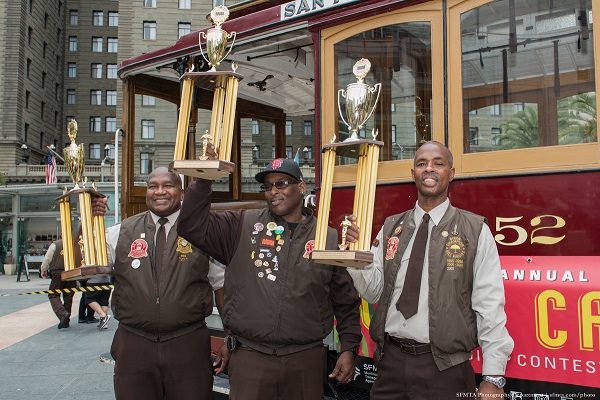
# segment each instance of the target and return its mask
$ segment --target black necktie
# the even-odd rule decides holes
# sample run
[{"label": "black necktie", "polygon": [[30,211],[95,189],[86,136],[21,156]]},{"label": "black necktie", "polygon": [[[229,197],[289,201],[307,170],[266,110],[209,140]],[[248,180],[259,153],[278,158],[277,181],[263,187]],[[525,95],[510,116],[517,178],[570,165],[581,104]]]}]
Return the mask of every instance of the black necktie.
[{"label": "black necktie", "polygon": [[417,313],[419,297],[425,252],[428,236],[428,223],[430,218],[429,214],[424,214],[422,222],[420,225],[414,240],[409,261],[403,288],[401,295],[396,305],[397,310],[401,312],[405,319],[408,319]]},{"label": "black necktie", "polygon": [[159,226],[156,237],[155,246],[155,268],[156,278],[158,282],[160,280],[162,264],[165,249],[166,241],[166,235],[165,224],[169,221],[164,216],[157,221]]}]

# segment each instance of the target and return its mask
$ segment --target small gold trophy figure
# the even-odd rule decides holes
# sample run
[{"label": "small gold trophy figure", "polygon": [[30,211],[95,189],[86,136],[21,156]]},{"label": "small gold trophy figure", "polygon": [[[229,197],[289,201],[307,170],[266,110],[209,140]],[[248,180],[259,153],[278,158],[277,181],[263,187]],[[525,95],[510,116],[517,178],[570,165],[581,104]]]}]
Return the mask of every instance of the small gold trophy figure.
[{"label": "small gold trophy figure", "polygon": [[[84,176],[85,154],[83,144],[77,145],[75,141],[77,133],[77,122],[73,119],[68,123],[67,133],[72,143],[63,151],[65,163],[69,174],[74,184],[74,188],[67,192],[66,186],[63,195],[55,199],[60,203],[61,226],[63,245],[63,253],[65,264],[65,270],[61,275],[62,280],[82,280],[95,276],[112,274],[112,267],[108,266],[104,219],[104,216],[92,216],[91,197],[106,197],[95,190],[94,186],[90,189],[85,187],[87,180]],[[81,265],[77,266],[75,260],[75,244],[73,237],[70,199],[72,195],[77,195],[81,225],[81,234],[76,242],[81,253]]]},{"label": "small gold trophy figure", "polygon": [[[358,81],[347,86],[346,90],[338,90],[338,109],[342,120],[351,132],[351,137],[340,143],[335,143],[335,136],[330,144],[323,146],[323,152],[321,188],[314,250],[311,254],[311,259],[317,262],[331,265],[360,268],[372,262],[374,256],[370,251],[370,244],[378,165],[379,152],[384,143],[380,141],[375,140],[378,134],[376,130],[372,130],[372,139],[360,139],[357,134],[374,112],[382,85],[378,83],[372,88],[363,82],[370,70],[371,64],[367,59],[361,59],[354,66],[353,71]],[[356,224],[360,227],[358,242],[347,243],[346,236],[348,228],[351,224],[346,217],[342,223],[342,243],[338,246],[339,250],[325,250],[335,163],[336,156],[350,157],[358,159],[357,175],[353,207],[353,213],[357,218]],[[345,112],[342,111],[341,98],[346,98]]]},{"label": "small gold trophy figure", "polygon": [[[174,160],[169,167],[171,171],[189,176],[200,177],[205,179],[218,180],[233,172],[235,165],[230,161],[232,152],[233,136],[239,81],[244,77],[236,72],[237,64],[232,62],[232,71],[217,71],[216,67],[229,55],[235,42],[236,32],[228,33],[220,27],[229,18],[229,11],[223,4],[214,8],[211,12],[211,19],[215,23],[215,27],[208,29],[207,33],[201,32],[199,36],[199,47],[203,57],[211,67],[210,71],[202,72],[191,72],[195,69],[191,65],[181,79],[183,83],[175,149]],[[213,91],[213,103],[209,133],[210,139],[218,148],[218,160],[209,160],[206,156],[204,139],[206,134],[202,136],[203,155],[193,160],[195,149],[186,153],[186,145],[188,141],[188,131],[194,86]],[[202,39],[206,44],[206,57],[202,48]],[[226,51],[229,39],[233,39],[228,51]]]}]

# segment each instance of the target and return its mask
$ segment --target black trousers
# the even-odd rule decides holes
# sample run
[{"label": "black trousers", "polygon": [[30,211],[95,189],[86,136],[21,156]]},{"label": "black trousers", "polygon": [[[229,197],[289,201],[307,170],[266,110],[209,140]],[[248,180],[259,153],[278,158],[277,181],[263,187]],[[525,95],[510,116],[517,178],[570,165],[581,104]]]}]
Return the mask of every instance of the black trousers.
[{"label": "black trousers", "polygon": [[384,357],[380,360],[375,360],[378,371],[378,375],[371,390],[370,400],[446,400],[460,398],[474,398],[476,384],[474,371],[469,361],[457,365],[440,372],[434,361],[432,353],[413,355],[405,353],[389,341],[386,336],[384,347]]},{"label": "black trousers", "polygon": [[165,396],[169,400],[212,399],[213,374],[210,353],[210,336],[206,325],[191,332],[166,341],[153,341],[119,327],[115,334],[111,349],[111,354],[115,361],[114,378],[114,386],[116,400],[163,400]]}]

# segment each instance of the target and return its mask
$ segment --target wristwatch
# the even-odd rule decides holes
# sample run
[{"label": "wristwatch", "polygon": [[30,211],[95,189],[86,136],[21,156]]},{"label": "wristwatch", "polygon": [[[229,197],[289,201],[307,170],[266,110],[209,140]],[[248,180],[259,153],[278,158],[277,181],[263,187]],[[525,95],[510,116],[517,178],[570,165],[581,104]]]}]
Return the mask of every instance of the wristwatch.
[{"label": "wristwatch", "polygon": [[490,376],[484,375],[482,378],[483,380],[492,384],[501,389],[504,388],[504,387],[506,383],[506,379],[502,376]]}]

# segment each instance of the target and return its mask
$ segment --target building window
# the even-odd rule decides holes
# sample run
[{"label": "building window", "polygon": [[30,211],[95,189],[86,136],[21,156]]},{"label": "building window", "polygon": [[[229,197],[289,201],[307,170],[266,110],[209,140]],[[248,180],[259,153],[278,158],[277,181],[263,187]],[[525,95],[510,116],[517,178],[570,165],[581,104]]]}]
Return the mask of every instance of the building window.
[{"label": "building window", "polygon": [[31,59],[27,59],[26,64],[26,74],[27,78],[30,78],[31,69],[32,61]]},{"label": "building window", "polygon": [[292,134],[292,132],[293,124],[291,120],[286,120],[285,130],[285,134],[288,136],[291,136]]},{"label": "building window", "polygon": [[89,146],[89,159],[100,159],[101,157],[101,147],[99,143],[90,143]]},{"label": "building window", "polygon": [[490,111],[490,115],[495,116],[500,116],[501,114],[501,108],[500,104],[496,104],[489,107]]},{"label": "building window", "polygon": [[75,36],[69,36],[69,51],[71,52],[75,52],[78,50],[77,37]]},{"label": "building window", "polygon": [[43,121],[44,119],[45,111],[45,107],[46,103],[45,102],[41,102],[40,113],[40,117]]},{"label": "building window", "polygon": [[39,148],[42,149],[44,148],[44,139],[45,135],[43,131],[42,133],[41,131],[40,136]]},{"label": "building window", "polygon": [[77,75],[77,68],[76,63],[68,63],[68,77],[71,78],[75,78]]},{"label": "building window", "polygon": [[252,135],[259,135],[260,133],[260,121],[258,120],[252,120]]},{"label": "building window", "polygon": [[312,121],[304,121],[304,135],[307,136],[311,136],[312,134]]},{"label": "building window", "polygon": [[108,25],[113,27],[117,27],[118,25],[119,12],[108,12]]},{"label": "building window", "polygon": [[491,128],[491,138],[492,144],[493,146],[497,146],[500,144],[499,141],[499,137],[501,133],[501,129],[499,128]]},{"label": "building window", "polygon": [[33,12],[34,4],[34,0],[29,0],[29,12],[31,13]]},{"label": "building window", "polygon": [[113,90],[107,90],[106,93],[106,105],[111,106],[116,106],[117,100],[117,91]]},{"label": "building window", "polygon": [[76,104],[76,90],[74,89],[68,89],[67,92],[67,103],[68,105],[72,105]]},{"label": "building window", "polygon": [[253,161],[255,161],[260,158],[260,146],[256,145],[255,145],[252,150],[253,152]]},{"label": "building window", "polygon": [[73,26],[74,26],[78,25],[78,10],[70,10],[69,15],[69,24]]},{"label": "building window", "polygon": [[103,38],[101,37],[92,37],[92,52],[102,52],[103,50]]},{"label": "building window", "polygon": [[108,38],[107,41],[107,51],[110,53],[117,53],[118,51],[118,38]]},{"label": "building window", "polygon": [[97,79],[101,79],[102,77],[102,64],[97,64],[95,63],[91,65],[91,77]]},{"label": "building window", "polygon": [[149,106],[154,107],[155,105],[155,97],[146,95],[142,95],[142,106]]},{"label": "building window", "polygon": [[33,28],[31,27],[29,27],[28,30],[28,45],[31,45],[32,43]]},{"label": "building window", "polygon": [[520,112],[525,110],[525,104],[521,102],[522,103],[514,103],[514,113]]},{"label": "building window", "polygon": [[25,108],[28,109],[29,109],[30,93],[29,91],[26,91],[25,96]]},{"label": "building window", "polygon": [[291,146],[286,146],[286,158],[291,159],[293,159],[294,155],[293,154],[293,147]]},{"label": "building window", "polygon": [[103,11],[93,11],[93,26],[103,26]]},{"label": "building window", "polygon": [[59,27],[57,30],[57,34],[56,41],[59,42],[61,38],[62,31]]},{"label": "building window", "polygon": [[144,21],[143,24],[143,39],[146,40],[156,40],[156,22],[154,21]]},{"label": "building window", "polygon": [[[106,117],[105,122],[105,128],[107,132],[115,132],[116,130],[116,117]],[[112,157],[110,158],[115,158],[113,157]],[[114,145],[113,148],[114,150]]]},{"label": "building window", "polygon": [[185,35],[190,33],[191,31],[191,23],[178,23],[178,38],[180,38]]},{"label": "building window", "polygon": [[24,137],[23,141],[26,143],[28,138],[29,124],[25,123],[24,128]]},{"label": "building window", "polygon": [[43,58],[46,58],[47,48],[47,44],[45,41],[43,44]]},{"label": "building window", "polygon": [[56,83],[55,86],[55,99],[58,100],[59,98],[60,87],[59,83]]},{"label": "building window", "polygon": [[59,68],[61,59],[60,56],[57,55],[56,58],[56,64],[55,68],[58,70]]},{"label": "building window", "polygon": [[107,79],[117,79],[117,64],[107,64]]},{"label": "building window", "polygon": [[44,72],[42,72],[41,87],[44,88],[45,88],[46,76],[47,74]]},{"label": "building window", "polygon": [[155,120],[142,120],[142,139],[154,139],[155,129]]},{"label": "building window", "polygon": [[55,110],[54,117],[54,126],[57,127],[58,125],[58,119],[59,113],[56,111]]},{"label": "building window", "polygon": [[149,174],[152,169],[152,155],[149,153],[140,153],[140,173],[145,174]]},{"label": "building window", "polygon": [[397,129],[395,124],[391,126],[391,142],[392,144],[397,143],[396,130]]},{"label": "building window", "polygon": [[90,104],[93,105],[101,105],[102,103],[102,95],[101,97],[102,91],[100,90],[91,90],[90,93]]},{"label": "building window", "polygon": [[179,0],[179,9],[191,9],[191,0]]},{"label": "building window", "polygon": [[156,0],[144,0],[144,7],[149,8],[156,8],[157,6],[157,4]]},{"label": "building window", "polygon": [[98,116],[93,116],[91,117],[90,118],[90,132],[101,132],[101,128],[102,118]]},{"label": "building window", "polygon": [[274,159],[275,159],[275,146],[272,146],[271,158]]},{"label": "building window", "polygon": [[390,110],[393,114],[396,110],[395,103],[391,103],[391,107]]},{"label": "building window", "polygon": [[479,133],[479,131],[477,127],[471,127],[469,128],[470,138],[470,144],[473,145],[478,145]]}]

